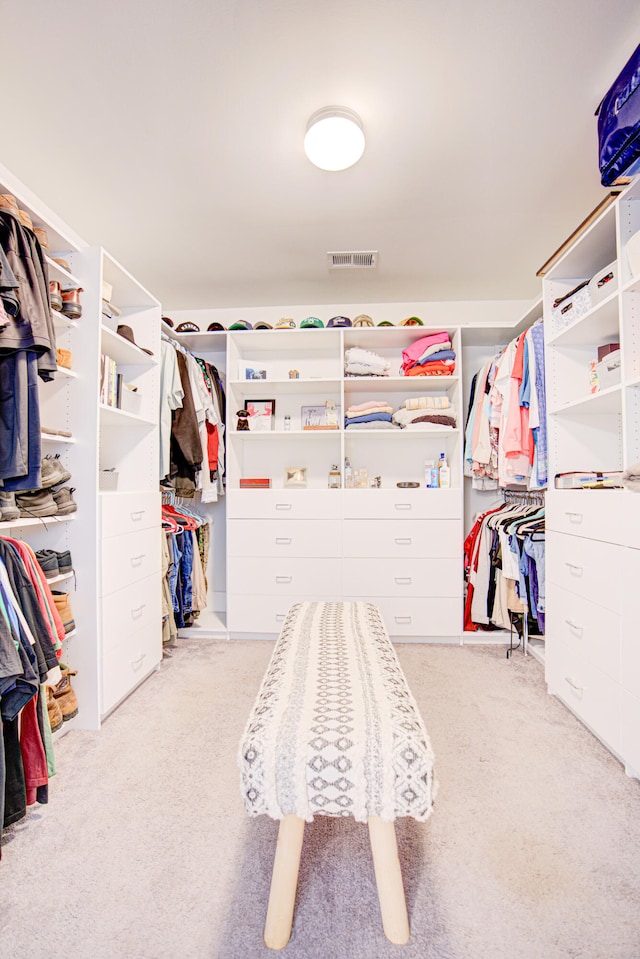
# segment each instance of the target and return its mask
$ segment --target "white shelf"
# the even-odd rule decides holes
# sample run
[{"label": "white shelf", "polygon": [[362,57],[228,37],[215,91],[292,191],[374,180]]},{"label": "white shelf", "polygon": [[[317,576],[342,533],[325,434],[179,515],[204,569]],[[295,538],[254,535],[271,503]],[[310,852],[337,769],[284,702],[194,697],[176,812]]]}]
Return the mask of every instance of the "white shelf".
[{"label": "white shelf", "polygon": [[60,279],[65,281],[64,285],[70,288],[78,288],[82,285],[75,276],[53,260],[50,256],[46,255],[45,259],[47,263],[50,277],[51,278],[52,274]]},{"label": "white shelf", "polygon": [[60,574],[52,578],[46,580],[50,587],[51,586],[65,581],[74,577],[74,572],[69,572],[71,573]]},{"label": "white shelf", "polygon": [[279,429],[275,430],[254,431],[250,430],[244,431],[230,430],[224,435],[227,437],[236,437],[246,440],[262,439],[269,438],[311,436],[317,437],[321,436],[325,437],[327,436],[340,437],[341,429],[311,430],[285,430]]},{"label": "white shelf", "polygon": [[56,330],[70,330],[75,329],[79,326],[77,321],[69,318],[62,313],[52,308],[50,312],[54,322],[54,326]]},{"label": "white shelf", "polygon": [[598,392],[567,403],[560,407],[548,410],[550,414],[555,415],[565,413],[577,413],[581,414],[594,413],[621,413],[621,403],[622,389],[619,384]]},{"label": "white shelf", "polygon": [[460,379],[458,375],[444,376],[416,376],[412,377],[400,376],[378,377],[350,377],[345,375],[344,382],[345,393],[369,392],[400,392],[407,391],[411,393],[447,393],[459,384]]},{"label": "white shelf", "polygon": [[57,373],[63,377],[70,378],[77,378],[78,374],[74,371],[66,368],[67,367],[58,366]]},{"label": "white shelf", "polygon": [[633,278],[625,284],[621,291],[624,293],[631,293],[640,292],[640,275]]},{"label": "white shelf", "polygon": [[432,437],[433,436],[444,438],[451,435],[455,436],[461,432],[458,428],[445,427],[441,429],[433,427],[429,427],[422,429],[410,429],[397,427],[393,429],[353,429],[345,428],[343,432],[347,438],[365,436],[369,437],[376,436],[381,439],[398,434],[418,438],[426,436]]},{"label": "white shelf", "polygon": [[113,427],[136,426],[150,428],[155,425],[154,421],[145,418],[139,415],[122,410],[118,408],[100,404],[99,408],[100,414],[100,427]]},{"label": "white shelf", "polygon": [[75,444],[77,443],[77,439],[73,437],[68,437],[55,434],[43,430],[41,433],[41,442],[46,443],[52,443]]},{"label": "white shelf", "polygon": [[13,529],[27,527],[39,526],[56,523],[65,523],[74,521],[77,517],[75,512],[71,514],[59,516],[56,514],[35,518],[20,518],[14,521],[4,521],[0,522],[0,529]]},{"label": "white shelf", "polygon": [[237,392],[245,394],[250,393],[254,394],[258,393],[267,394],[272,386],[279,392],[317,392],[328,387],[339,391],[341,383],[341,378],[312,378],[308,378],[288,379],[290,378],[248,380],[244,379],[228,380],[227,388],[232,388]]},{"label": "white shelf", "polygon": [[[611,337],[619,338],[619,322],[618,295],[616,291],[566,328],[548,339],[548,347],[565,347],[601,344]],[[550,320],[551,328],[553,328],[553,320]]]},{"label": "white shelf", "polygon": [[109,356],[118,363],[124,365],[155,366],[157,362],[156,358],[128,340],[104,325],[101,325],[101,352]]}]

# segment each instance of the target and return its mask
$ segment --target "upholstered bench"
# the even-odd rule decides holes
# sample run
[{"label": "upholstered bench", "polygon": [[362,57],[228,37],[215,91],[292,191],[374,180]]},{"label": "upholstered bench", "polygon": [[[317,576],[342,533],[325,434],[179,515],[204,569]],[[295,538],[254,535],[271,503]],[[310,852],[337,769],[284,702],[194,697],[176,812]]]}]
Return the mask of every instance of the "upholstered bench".
[{"label": "upholstered bench", "polygon": [[264,935],[268,948],[283,949],[290,937],[304,827],[315,815],[349,816],[368,825],[384,933],[391,942],[402,945],[409,940],[409,927],[394,827],[395,817],[408,816],[423,821],[430,817],[434,796],[433,755],[426,730],[376,605],[363,602],[307,602],[290,607],[241,742],[239,758],[243,798],[249,815],[265,814],[280,821]]}]

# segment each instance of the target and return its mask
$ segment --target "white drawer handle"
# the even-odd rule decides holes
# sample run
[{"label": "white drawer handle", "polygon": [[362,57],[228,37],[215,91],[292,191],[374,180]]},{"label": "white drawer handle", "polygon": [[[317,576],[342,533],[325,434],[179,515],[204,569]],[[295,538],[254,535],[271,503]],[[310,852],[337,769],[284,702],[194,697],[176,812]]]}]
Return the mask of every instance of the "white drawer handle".
[{"label": "white drawer handle", "polygon": [[411,510],[412,508],[412,504],[408,503],[396,503],[394,507],[398,510]]},{"label": "white drawer handle", "polygon": [[571,523],[581,523],[583,519],[583,514],[578,512],[565,511],[565,515],[569,517]]},{"label": "white drawer handle", "polygon": [[399,624],[411,624],[412,620],[411,616],[395,616],[395,622]]},{"label": "white drawer handle", "polygon": [[571,563],[565,562],[565,564],[569,569],[573,575],[581,577],[583,572],[583,567]]},{"label": "white drawer handle", "polygon": [[278,583],[287,584],[292,582],[292,576],[280,576],[276,575],[275,580],[276,578],[276,583]]},{"label": "white drawer handle", "polygon": [[399,585],[409,585],[413,582],[412,581],[411,577],[395,577],[395,583]]},{"label": "white drawer handle", "polygon": [[291,503],[277,503],[275,507],[278,510],[289,510],[293,507]]},{"label": "white drawer handle", "polygon": [[131,661],[131,664],[134,670],[138,670],[142,664],[143,661],[147,654],[143,652],[138,659]]},{"label": "white drawer handle", "polygon": [[138,607],[134,609],[131,609],[131,616],[134,620],[138,619],[142,615],[143,611],[146,607],[146,604],[143,604]]},{"label": "white drawer handle", "polygon": [[132,511],[130,514],[132,522],[137,522],[141,520],[147,510],[142,510]]},{"label": "white drawer handle", "polygon": [[411,545],[412,543],[412,539],[410,538],[395,538],[395,541],[394,539],[396,545]]},{"label": "white drawer handle", "polygon": [[583,627],[578,625],[567,619],[566,618],[565,622],[569,627],[573,631],[582,636],[584,629]]},{"label": "white drawer handle", "polygon": [[292,538],[278,537],[276,537],[275,542],[278,545],[290,545],[292,542]]},{"label": "white drawer handle", "polygon": [[584,691],[584,687],[579,686],[569,677],[565,677],[567,684],[577,693],[581,695]]},{"label": "white drawer handle", "polygon": [[145,557],[145,554],[141,554],[137,556],[130,557],[131,567],[139,567],[142,563]]}]

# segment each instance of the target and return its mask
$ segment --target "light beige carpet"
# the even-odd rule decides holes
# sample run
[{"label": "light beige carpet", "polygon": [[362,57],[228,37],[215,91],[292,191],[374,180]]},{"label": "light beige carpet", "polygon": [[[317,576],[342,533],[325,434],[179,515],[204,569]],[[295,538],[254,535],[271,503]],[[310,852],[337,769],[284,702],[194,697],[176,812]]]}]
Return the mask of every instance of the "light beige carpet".
[{"label": "light beige carpet", "polygon": [[[434,815],[426,825],[403,819],[397,826],[412,932],[408,947],[387,944],[381,930],[366,828],[349,820],[318,819],[306,828],[293,937],[283,956],[298,959],[635,959],[640,956],[640,784],[627,778],[620,764],[546,690],[540,665],[518,653],[508,662],[501,647],[398,646],[401,663],[422,711],[435,749],[440,790]],[[240,800],[236,747],[271,652],[272,644],[256,642],[220,643],[190,639],[95,733],[72,732],[57,745],[58,768],[48,807],[33,807],[25,821],[6,831],[0,873],[0,959],[262,959],[273,954],[262,945],[262,931],[277,825],[263,817],[249,821]]]}]

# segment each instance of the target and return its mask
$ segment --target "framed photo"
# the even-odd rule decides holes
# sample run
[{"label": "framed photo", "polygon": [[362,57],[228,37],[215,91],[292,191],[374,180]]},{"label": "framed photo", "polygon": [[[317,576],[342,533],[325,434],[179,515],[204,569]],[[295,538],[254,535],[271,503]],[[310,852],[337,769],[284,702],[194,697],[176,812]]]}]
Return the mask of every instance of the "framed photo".
[{"label": "framed photo", "polygon": [[276,400],[274,399],[246,399],[245,404],[245,408],[248,414],[249,431],[269,431],[274,429]]},{"label": "framed photo", "polygon": [[331,401],[327,401],[326,405],[320,406],[303,406],[301,409],[301,422],[303,430],[338,430],[340,418],[340,407]]},{"label": "framed photo", "polygon": [[307,488],[307,467],[288,467],[285,469],[284,486],[290,488]]}]

